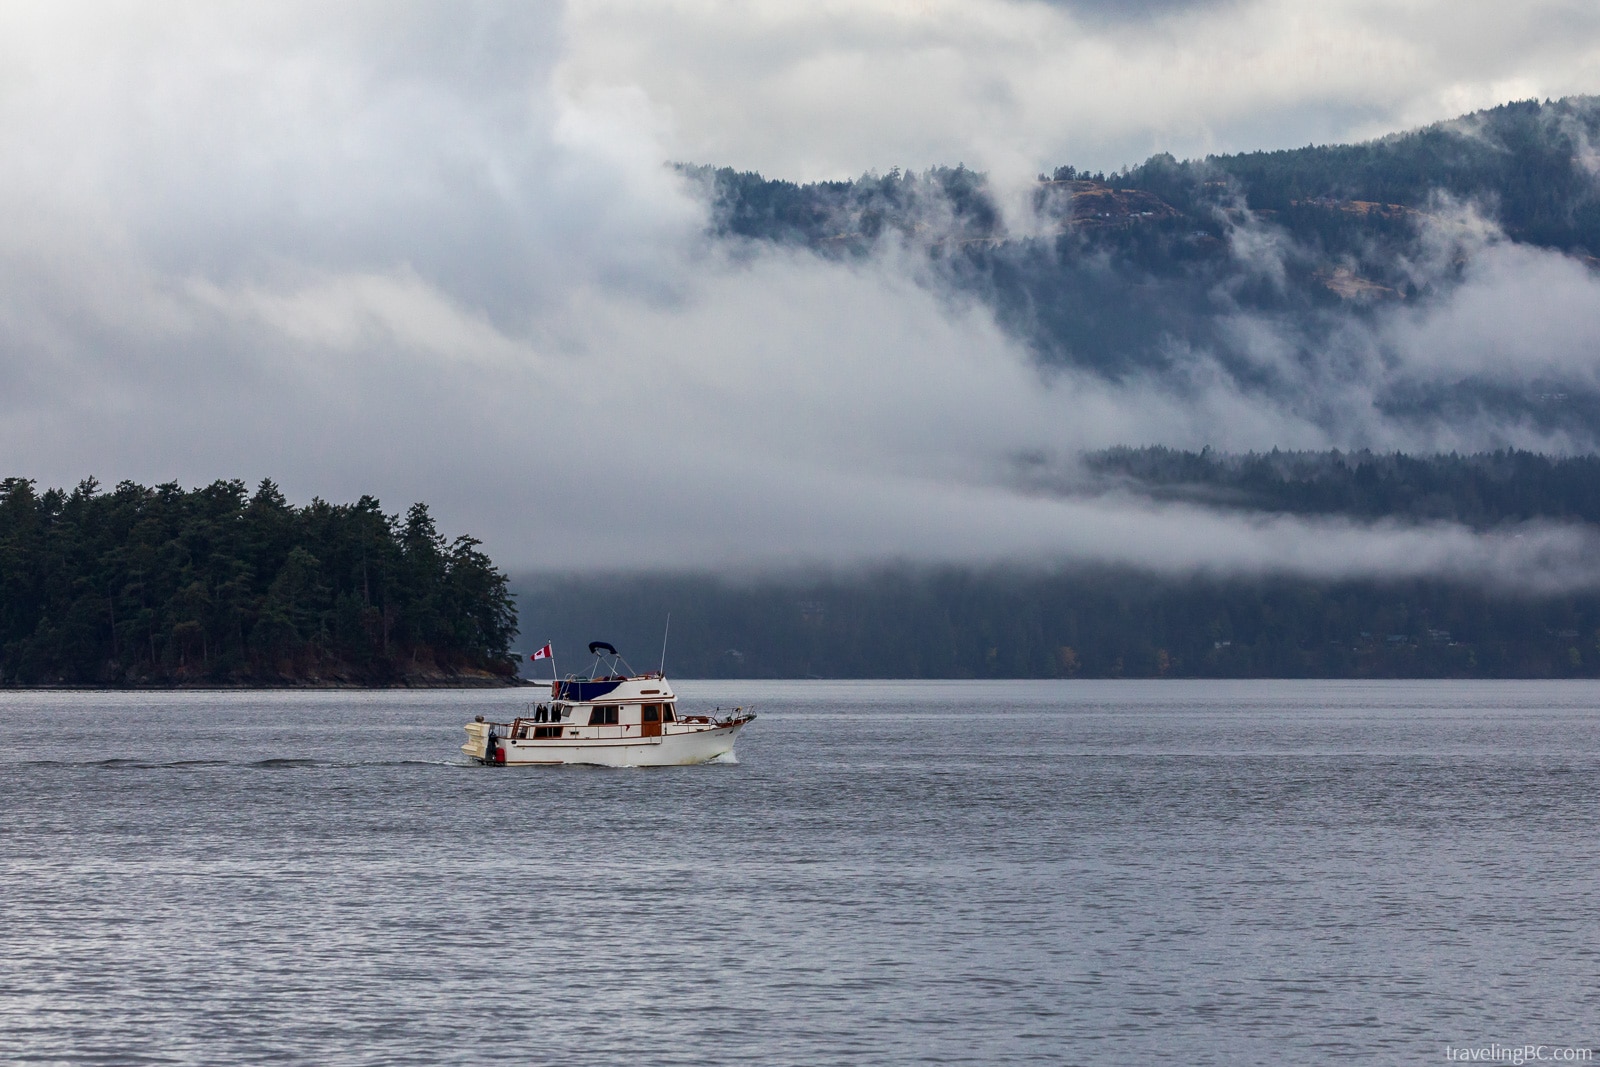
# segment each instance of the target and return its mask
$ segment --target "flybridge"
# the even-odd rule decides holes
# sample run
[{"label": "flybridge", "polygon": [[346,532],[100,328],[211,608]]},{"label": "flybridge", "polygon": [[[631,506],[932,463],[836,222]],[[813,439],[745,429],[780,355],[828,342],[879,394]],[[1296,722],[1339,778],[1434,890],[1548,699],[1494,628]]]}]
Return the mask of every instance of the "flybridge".
[{"label": "flybridge", "polygon": [[[593,640],[588,646],[590,653],[596,657],[586,678],[574,675],[552,681],[552,700],[592,703],[614,694],[626,682],[656,680],[665,682],[660,672],[637,674],[611,643]],[[659,688],[650,691],[652,695],[660,693]]]},{"label": "flybridge", "polygon": [[[651,674],[636,677],[622,676],[587,679],[571,679],[559,680],[552,683],[552,697],[556,700],[566,700],[578,702],[590,702],[599,700],[613,693],[625,682],[652,679],[660,679],[658,675]],[[654,694],[660,690],[651,690]]]}]

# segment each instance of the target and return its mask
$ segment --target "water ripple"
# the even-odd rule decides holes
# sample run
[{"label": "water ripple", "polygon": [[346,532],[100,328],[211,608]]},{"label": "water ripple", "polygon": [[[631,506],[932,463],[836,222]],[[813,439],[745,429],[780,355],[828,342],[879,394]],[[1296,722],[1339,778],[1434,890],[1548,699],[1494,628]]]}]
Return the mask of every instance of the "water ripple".
[{"label": "water ripple", "polygon": [[1007,685],[682,683],[684,694],[707,704],[762,700],[763,718],[741,738],[737,763],[638,775],[591,769],[495,770],[464,763],[457,752],[462,721],[505,712],[492,694],[78,694],[0,694],[0,1027],[8,1063],[610,1064],[1101,1063],[1429,1062],[1448,1044],[1580,1043],[1600,1010],[1600,804],[1600,718],[1591,689],[1556,685]]}]

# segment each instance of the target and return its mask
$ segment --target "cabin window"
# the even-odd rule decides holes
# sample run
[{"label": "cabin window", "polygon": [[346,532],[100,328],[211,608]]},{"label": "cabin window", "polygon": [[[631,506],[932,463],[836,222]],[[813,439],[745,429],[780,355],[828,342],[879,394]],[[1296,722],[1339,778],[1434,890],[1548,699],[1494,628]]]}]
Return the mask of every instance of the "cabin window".
[{"label": "cabin window", "polygon": [[544,739],[560,737],[563,731],[562,726],[535,726],[533,729],[533,735],[534,739]]},{"label": "cabin window", "polygon": [[643,706],[642,719],[643,722],[656,722],[660,720],[660,709],[658,705],[650,704]]},{"label": "cabin window", "polygon": [[588,725],[616,725],[618,721],[618,710],[616,706],[601,708],[599,707],[592,709]]},{"label": "cabin window", "polygon": [[669,704],[663,706],[662,713],[662,720],[669,722],[676,721],[673,705]]}]

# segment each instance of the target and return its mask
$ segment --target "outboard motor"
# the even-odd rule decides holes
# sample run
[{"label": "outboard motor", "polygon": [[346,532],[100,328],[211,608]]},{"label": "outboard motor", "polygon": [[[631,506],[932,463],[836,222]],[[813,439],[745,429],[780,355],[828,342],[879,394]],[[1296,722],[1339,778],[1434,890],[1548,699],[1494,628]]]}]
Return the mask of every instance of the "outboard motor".
[{"label": "outboard motor", "polygon": [[503,751],[498,748],[499,738],[494,728],[490,727],[486,737],[483,761],[486,764],[503,764],[504,760]]}]

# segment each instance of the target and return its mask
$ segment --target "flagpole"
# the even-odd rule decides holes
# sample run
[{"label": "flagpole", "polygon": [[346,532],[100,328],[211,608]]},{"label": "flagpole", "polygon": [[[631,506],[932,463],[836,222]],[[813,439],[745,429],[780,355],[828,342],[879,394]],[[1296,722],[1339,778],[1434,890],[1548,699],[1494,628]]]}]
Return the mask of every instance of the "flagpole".
[{"label": "flagpole", "polygon": [[[541,658],[547,659],[551,662],[552,676],[552,682],[559,683],[559,677],[554,659],[553,642],[547,641],[545,645],[534,652],[531,659],[535,661]],[[552,691],[553,698],[559,695],[559,684]]]}]

